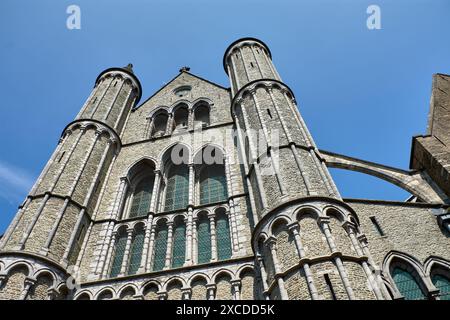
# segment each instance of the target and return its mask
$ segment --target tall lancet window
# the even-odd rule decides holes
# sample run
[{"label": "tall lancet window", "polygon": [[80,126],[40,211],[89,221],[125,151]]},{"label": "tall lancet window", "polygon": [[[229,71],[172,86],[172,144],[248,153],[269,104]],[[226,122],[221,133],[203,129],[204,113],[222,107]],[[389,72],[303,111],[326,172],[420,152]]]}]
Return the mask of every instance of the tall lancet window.
[{"label": "tall lancet window", "polygon": [[159,137],[164,135],[166,131],[168,121],[168,117],[167,112],[164,111],[156,115],[153,120],[153,126],[151,134],[152,137]]},{"label": "tall lancet window", "polygon": [[136,226],[130,249],[130,256],[128,268],[127,274],[131,275],[136,274],[140,266],[141,262],[143,248],[145,233],[142,223],[141,225]]},{"label": "tall lancet window", "polygon": [[217,248],[218,260],[225,260],[231,258],[232,252],[231,243],[230,230],[228,218],[223,208],[219,208],[221,209],[216,210],[216,219],[217,241]]},{"label": "tall lancet window", "polygon": [[197,256],[198,263],[206,263],[210,262],[211,258],[211,241],[210,222],[205,212],[199,215],[197,226],[197,237],[198,247],[197,251],[198,257]]},{"label": "tall lancet window", "polygon": [[189,188],[189,173],[187,165],[171,165],[168,175],[166,190],[165,207],[165,211],[175,210],[180,209],[186,208],[188,204]]},{"label": "tall lancet window", "polygon": [[128,174],[128,178],[131,186],[129,190],[128,199],[129,203],[126,207],[128,208],[128,214],[122,215],[127,218],[133,218],[145,216],[149,213],[154,183],[154,175],[155,165],[150,159],[143,159],[131,168]]},{"label": "tall lancet window", "polygon": [[206,146],[203,150],[196,155],[194,162],[197,166],[196,171],[199,172],[198,180],[200,205],[202,205],[224,201],[228,198],[227,187],[227,183],[225,174],[224,157],[222,152],[217,148],[210,146]]},{"label": "tall lancet window", "polygon": [[153,176],[149,176],[142,179],[137,185],[134,191],[132,203],[130,209],[129,218],[144,216],[149,212],[150,204],[152,193],[153,185],[154,181]]},{"label": "tall lancet window", "polygon": [[174,228],[173,238],[172,267],[174,268],[183,266],[185,260],[186,238],[186,229],[185,224],[182,217],[178,217],[175,221]]},{"label": "tall lancet window", "polygon": [[153,271],[158,271],[163,269],[165,265],[167,246],[168,229],[165,220],[160,220],[157,225],[155,241],[154,248],[153,267]]},{"label": "tall lancet window", "polygon": [[114,246],[114,250],[112,263],[110,273],[110,277],[117,277],[119,274],[121,270],[122,262],[124,257],[125,249],[127,241],[127,235],[126,230],[127,229],[123,228],[119,230]]}]

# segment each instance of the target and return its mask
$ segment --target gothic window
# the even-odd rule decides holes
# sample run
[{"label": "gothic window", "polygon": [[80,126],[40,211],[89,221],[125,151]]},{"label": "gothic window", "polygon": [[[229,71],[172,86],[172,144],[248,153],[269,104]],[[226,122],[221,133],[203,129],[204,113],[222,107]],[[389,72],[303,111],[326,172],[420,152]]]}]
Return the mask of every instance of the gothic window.
[{"label": "gothic window", "polygon": [[140,227],[137,227],[134,235],[132,241],[130,249],[130,255],[128,269],[127,273],[130,275],[136,274],[140,266],[142,255],[144,241],[145,233],[144,229],[142,225],[138,226]]},{"label": "gothic window", "polygon": [[211,240],[210,225],[209,220],[206,214],[202,214],[199,218],[197,226],[197,236],[198,248],[197,252],[198,256],[198,263],[206,263],[210,262],[211,258]]},{"label": "gothic window", "polygon": [[167,125],[168,117],[168,115],[164,113],[161,113],[154,117],[153,124],[153,130],[151,136],[153,137],[157,137],[162,136],[165,134]]},{"label": "gothic window", "polygon": [[217,248],[218,260],[225,260],[231,258],[232,252],[230,235],[230,231],[228,218],[225,212],[217,212],[216,225],[216,232]]},{"label": "gothic window", "polygon": [[174,114],[174,126],[175,126],[174,130],[183,129],[183,128],[187,128],[188,124],[188,111],[187,106],[183,106],[177,108]]},{"label": "gothic window", "polygon": [[223,201],[227,199],[227,195],[226,180],[223,165],[206,165],[201,169],[200,178],[200,203],[201,205]]},{"label": "gothic window", "polygon": [[439,294],[440,300],[450,300],[450,280],[446,277],[440,274],[434,274],[431,279],[436,288],[439,289]]},{"label": "gothic window", "polygon": [[116,239],[114,247],[114,254],[110,273],[110,277],[114,277],[118,276],[121,270],[122,263],[125,251],[126,244],[127,240],[127,234],[125,229],[121,229]]},{"label": "gothic window", "polygon": [[139,217],[140,216],[145,216],[149,211],[152,192],[154,180],[152,175],[143,179],[138,183],[134,190],[132,202],[129,214],[129,218]]},{"label": "gothic window", "polygon": [[157,224],[156,236],[154,246],[153,271],[158,271],[163,269],[165,265],[166,252],[167,248],[167,244],[168,230],[165,221]]},{"label": "gothic window", "polygon": [[196,107],[195,106],[194,117],[195,123],[195,127],[205,127],[209,125],[210,123],[210,114],[208,106],[204,105],[200,105]]},{"label": "gothic window", "polygon": [[185,261],[186,237],[186,230],[184,222],[182,216],[181,218],[176,219],[175,223],[173,236],[172,267],[174,268],[183,266]]},{"label": "gothic window", "polygon": [[426,296],[415,277],[408,271],[404,268],[400,267],[395,267],[392,272],[392,277],[399,291],[404,297],[407,300],[425,300]]},{"label": "gothic window", "polygon": [[165,211],[175,210],[179,209],[186,208],[189,200],[189,171],[187,165],[170,165],[167,181],[165,200]]}]

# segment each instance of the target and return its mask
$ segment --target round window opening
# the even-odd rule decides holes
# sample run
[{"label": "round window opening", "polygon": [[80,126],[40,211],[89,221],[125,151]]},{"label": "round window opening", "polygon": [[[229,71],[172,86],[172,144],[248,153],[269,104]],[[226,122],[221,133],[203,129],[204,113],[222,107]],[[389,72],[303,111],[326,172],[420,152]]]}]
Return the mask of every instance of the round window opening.
[{"label": "round window opening", "polygon": [[191,90],[192,89],[191,86],[182,86],[180,87],[179,87],[174,90],[174,94],[178,96],[179,97],[183,97],[187,95]]}]

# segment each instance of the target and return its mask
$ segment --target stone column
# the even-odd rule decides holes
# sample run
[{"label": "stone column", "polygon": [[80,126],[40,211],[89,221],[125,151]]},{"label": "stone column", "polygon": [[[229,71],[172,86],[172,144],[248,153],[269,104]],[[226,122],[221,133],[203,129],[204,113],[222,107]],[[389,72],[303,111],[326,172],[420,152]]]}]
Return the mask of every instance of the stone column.
[{"label": "stone column", "polygon": [[[312,273],[310,269],[309,263],[305,262],[302,267],[302,268],[304,272],[309,290],[310,291],[312,300],[317,300],[319,299],[319,295],[316,287],[314,283],[314,279]],[[293,234],[295,242],[295,243],[300,259],[303,259],[305,256],[305,252],[303,248],[299,231],[299,226],[298,222],[295,222],[289,225],[288,224],[289,231]]]},{"label": "stone column", "polygon": [[209,213],[208,216],[210,224],[211,244],[211,261],[213,262],[218,260],[217,247],[216,233],[215,222],[215,214],[213,213]]},{"label": "stone column", "polygon": [[191,288],[183,288],[181,289],[182,293],[182,300],[190,300],[191,294]]},{"label": "stone column", "polygon": [[151,236],[152,225],[153,219],[153,212],[150,212],[148,216],[145,230],[145,234],[143,248],[142,256],[140,265],[138,273],[144,272],[147,264],[147,262],[149,251],[149,244]]},{"label": "stone column", "polygon": [[241,284],[241,280],[232,280],[231,283],[233,295],[233,299],[236,300],[241,300],[240,294]]},{"label": "stone column", "polygon": [[154,181],[154,185],[152,190],[152,194],[150,206],[149,212],[156,213],[156,209],[159,196],[160,187],[161,181],[161,171],[159,170],[154,170],[155,177]]},{"label": "stone column", "polygon": [[128,266],[128,263],[130,255],[130,250],[132,242],[133,237],[134,229],[130,228],[128,229],[127,230],[127,241],[125,249],[123,258],[120,272],[120,276],[122,276],[126,275]]},{"label": "stone column", "polygon": [[169,117],[167,123],[165,135],[170,135],[172,133],[173,127],[173,114],[171,114],[173,113],[169,114]]},{"label": "stone column", "polygon": [[268,245],[272,256],[272,260],[274,264],[275,274],[275,278],[276,278],[280,294],[282,300],[289,300],[289,298],[287,292],[285,288],[284,281],[281,275],[280,274],[282,273],[277,255],[276,238],[272,237],[271,237],[266,240],[266,245]]},{"label": "stone column", "polygon": [[197,226],[197,217],[193,217],[192,222],[192,264],[194,264],[194,265],[198,263],[198,245]]},{"label": "stone column", "polygon": [[206,285],[207,291],[207,298],[208,296],[207,300],[215,300],[215,294],[216,288],[216,284],[208,284]]},{"label": "stone column", "polygon": [[[350,284],[345,268],[341,259],[339,256],[335,256],[334,259],[336,265],[344,286],[348,296],[350,300],[355,300],[356,298]],[[319,220],[320,225],[324,233],[329,246],[330,250],[334,253],[338,251],[335,244],[334,240],[329,227],[329,217],[320,217]]]},{"label": "stone column", "polygon": [[30,277],[26,277],[24,281],[24,287],[22,291],[18,300],[25,300],[27,297],[30,289],[35,285],[36,281],[36,279]]},{"label": "stone column", "polygon": [[[108,240],[108,244],[106,248],[107,252],[106,257],[102,258],[105,260],[100,260],[99,267],[102,273],[100,278],[104,278],[108,276],[109,268],[111,262],[113,250],[113,247],[115,243],[117,236],[117,229],[116,231],[112,231],[111,235]],[[115,225],[111,226],[114,227],[114,226]]]},{"label": "stone column", "polygon": [[192,265],[192,260],[193,234],[192,229],[193,231],[193,210],[191,206],[189,206],[188,209],[188,215],[186,220],[185,218],[186,230],[186,250],[185,248],[186,256],[184,266],[187,266]]},{"label": "stone column", "polygon": [[153,268],[151,267],[153,260],[153,251],[155,238],[156,230],[156,225],[152,225],[151,228],[150,238],[149,245],[147,253],[146,270],[144,271],[149,272]]},{"label": "stone column", "polygon": [[173,221],[169,221],[168,223],[167,221],[168,230],[167,249],[166,253],[165,264],[164,269],[169,269],[171,266],[172,247],[173,239]]},{"label": "stone column", "polygon": [[263,259],[260,253],[257,253],[256,257],[257,263],[258,264],[261,276],[261,279],[263,287],[263,294],[266,300],[269,300],[269,298],[267,294],[268,289],[267,280],[267,274],[265,268]]}]

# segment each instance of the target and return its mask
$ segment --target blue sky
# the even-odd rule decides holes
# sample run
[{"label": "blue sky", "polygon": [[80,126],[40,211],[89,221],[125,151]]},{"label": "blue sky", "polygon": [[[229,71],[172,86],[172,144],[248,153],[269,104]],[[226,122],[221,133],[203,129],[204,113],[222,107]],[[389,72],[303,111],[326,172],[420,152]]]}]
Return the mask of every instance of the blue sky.
[{"label": "blue sky", "polygon": [[[0,234],[4,231],[54,149],[63,128],[74,118],[89,94],[97,75],[104,69],[132,62],[143,87],[143,101],[166,82],[175,76],[182,65],[190,66],[193,73],[225,86],[230,85],[222,67],[222,56],[227,46],[238,38],[248,36],[260,38],[271,48],[274,62],[283,80],[295,92],[302,115],[320,148],[402,168],[408,168],[412,135],[425,133],[432,77],[433,72],[450,73],[450,43],[445,36],[450,29],[450,0],[411,0],[381,1],[377,0],[245,1],[149,1],[139,0],[116,1],[110,0],[44,1],[1,0],[0,5],[0,59],[2,74],[0,81],[0,141],[2,146],[0,156]],[[404,191],[371,177],[334,169],[332,173],[343,196],[348,197],[403,200],[407,195]],[[382,30],[368,30],[366,26],[366,9],[371,3],[381,7]],[[66,9],[71,3],[81,7],[81,30],[67,30],[66,25]]]}]

